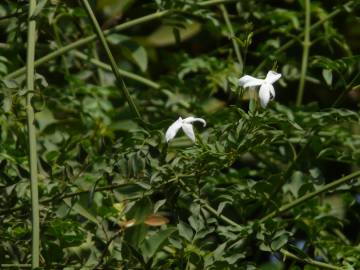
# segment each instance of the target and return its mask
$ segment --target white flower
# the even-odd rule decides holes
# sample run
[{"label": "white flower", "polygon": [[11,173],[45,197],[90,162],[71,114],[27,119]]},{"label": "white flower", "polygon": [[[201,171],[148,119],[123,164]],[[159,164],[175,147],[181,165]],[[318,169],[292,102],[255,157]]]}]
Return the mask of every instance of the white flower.
[{"label": "white flower", "polygon": [[247,87],[251,87],[260,86],[259,94],[260,102],[262,107],[265,108],[270,100],[275,98],[275,93],[274,88],[272,84],[281,78],[281,74],[274,71],[269,71],[265,79],[260,79],[247,75],[244,76],[239,79],[239,84],[245,88]]},{"label": "white flower", "polygon": [[195,142],[195,135],[193,129],[192,123],[197,121],[203,123],[204,128],[206,125],[206,123],[204,119],[200,118],[188,117],[184,119],[183,120],[180,116],[174,123],[170,125],[165,134],[166,142],[170,142],[176,135],[180,128],[182,128],[182,129],[187,136],[194,142]]}]

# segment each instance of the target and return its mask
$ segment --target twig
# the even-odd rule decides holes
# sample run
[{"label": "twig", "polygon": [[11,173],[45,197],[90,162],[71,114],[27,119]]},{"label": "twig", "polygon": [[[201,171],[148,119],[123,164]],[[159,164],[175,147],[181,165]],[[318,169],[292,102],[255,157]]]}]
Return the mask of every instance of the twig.
[{"label": "twig", "polygon": [[286,257],[284,258],[288,257],[304,263],[315,266],[325,269],[342,270],[343,268],[325,263],[314,260],[310,258],[301,258],[290,252],[284,249],[281,249],[280,252]]},{"label": "twig", "polygon": [[[50,198],[43,200],[40,201],[41,204],[44,205],[54,201],[58,201],[62,200],[66,198],[70,198],[86,193],[90,192],[90,188],[89,190],[82,190],[66,194],[61,193],[57,194]],[[95,192],[108,190],[112,190],[120,187],[128,185],[129,184],[114,184],[108,186],[100,187],[95,189]],[[26,205],[21,205],[16,207],[9,209],[0,210],[0,215],[8,213],[16,212],[28,206]]]},{"label": "twig", "polygon": [[[95,40],[97,36],[95,34],[84,38],[82,38],[76,41],[56,50],[38,59],[34,63],[36,67],[45,63],[69,51],[89,43]],[[108,30],[104,31],[104,35],[109,35],[113,33],[118,32],[131,27],[137,25],[151,21],[160,18],[171,12],[168,10],[166,10],[161,12],[157,12],[135,19],[118,25]],[[5,76],[5,79],[13,79],[18,77],[25,73],[25,68],[21,68],[14,71]]]},{"label": "twig", "polygon": [[293,208],[306,201],[307,201],[320,194],[337,187],[355,178],[356,177],[360,176],[360,171],[358,171],[343,177],[326,185],[319,189],[313,192],[306,194],[291,202],[280,207],[279,209],[272,212],[261,219],[260,218],[260,222],[264,222],[276,216],[277,215],[287,211]]},{"label": "twig", "polygon": [[0,17],[0,21],[3,20],[4,20],[11,18],[15,18],[13,17],[19,18],[21,16],[26,14],[25,10],[24,12],[17,12],[10,14]]},{"label": "twig", "polygon": [[305,81],[307,70],[309,53],[309,49],[311,45],[310,40],[310,27],[311,7],[310,0],[305,0],[305,21],[304,36],[303,49],[302,62],[300,78],[299,86],[297,95],[296,104],[299,107],[302,103],[304,93]]},{"label": "twig", "polygon": [[211,0],[207,1],[204,1],[197,4],[201,6],[206,6],[220,4],[224,4],[233,2],[237,2],[239,0]]},{"label": "twig", "polygon": [[[125,22],[103,32],[105,36],[113,33],[121,31],[140,24],[146,23],[153,20],[161,18],[171,13],[171,10],[165,10],[161,11],[157,11],[148,15]],[[56,50],[40,58],[35,61],[35,68],[69,51],[84,45],[95,40],[96,38],[96,34],[83,38],[76,41]],[[13,79],[18,77],[24,74],[26,69],[24,67],[16,70],[6,75],[3,79]],[[235,2],[232,0],[213,0],[211,1],[206,1],[198,3],[199,6],[208,6],[223,3],[228,3]]]},{"label": "twig", "polygon": [[240,67],[240,74],[244,73],[243,72],[243,68],[244,66],[243,61],[239,47],[237,42],[235,38],[235,34],[230,20],[228,14],[226,7],[225,8],[224,4],[220,4],[220,8],[221,10],[226,24],[230,35],[230,40],[231,38],[232,42],[237,59]]},{"label": "twig", "polygon": [[37,148],[36,137],[35,116],[31,101],[33,96],[34,88],[34,79],[35,71],[34,66],[35,54],[36,32],[36,20],[32,17],[36,7],[36,0],[30,0],[29,3],[28,26],[27,47],[26,76],[26,83],[27,89],[26,102],[27,122],[28,130],[29,152],[30,175],[31,187],[32,220],[32,268],[37,268],[39,265],[40,243],[39,210],[37,169]]},{"label": "twig", "polygon": [[102,31],[98,22],[94,14],[88,1],[86,0],[81,0],[82,3],[88,15],[100,42],[102,45],[110,62],[111,68],[113,72],[117,82],[118,87],[120,88],[130,108],[138,119],[142,120],[142,118],[139,111],[128,90],[124,82],[120,73],[119,72],[117,65],[106,40],[103,31]]},{"label": "twig", "polygon": [[334,107],[341,103],[346,94],[356,89],[360,88],[360,85],[358,85],[354,86],[354,84],[360,76],[360,72],[358,72],[348,85],[347,85],[345,89],[338,97],[333,104],[332,107]]},{"label": "twig", "polygon": [[[134,80],[149,86],[153,88],[158,89],[160,88],[160,85],[157,83],[145,78],[133,73],[126,71],[122,69],[118,68],[119,73],[123,76]],[[74,51],[73,54],[80,59],[89,61],[96,66],[103,69],[108,71],[112,71],[111,66],[104,63],[94,58],[90,58],[86,55],[85,54],[78,51]]]},{"label": "twig", "polygon": [[[105,68],[102,68],[94,63],[93,63],[96,67],[97,65],[97,70],[98,80],[100,85],[104,85],[105,81],[104,78],[104,74],[103,69]],[[100,58],[97,49],[97,44],[95,43],[93,43],[91,47],[91,51],[93,56],[93,59],[100,62]],[[108,69],[109,67],[111,72],[111,68],[109,65],[108,67]],[[119,72],[119,73],[125,77],[124,75],[120,73],[120,69]],[[104,65],[106,65],[105,63]],[[91,63],[91,60],[90,61]]]}]

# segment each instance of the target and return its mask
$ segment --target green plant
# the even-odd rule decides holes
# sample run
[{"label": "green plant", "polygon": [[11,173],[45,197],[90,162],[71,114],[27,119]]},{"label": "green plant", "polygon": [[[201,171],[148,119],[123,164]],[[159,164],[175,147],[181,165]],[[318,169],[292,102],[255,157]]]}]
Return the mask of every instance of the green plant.
[{"label": "green plant", "polygon": [[[354,0],[334,4],[318,0],[272,2],[219,0],[201,1],[183,0],[125,1],[5,1],[0,3],[0,81],[1,93],[0,134],[0,200],[1,268],[84,269],[358,269],[360,265],[358,224],[360,160],[359,109],[359,73],[358,18],[359,4]],[[276,94],[269,81],[263,79],[268,71],[276,78]],[[250,87],[260,86],[260,98]]]}]

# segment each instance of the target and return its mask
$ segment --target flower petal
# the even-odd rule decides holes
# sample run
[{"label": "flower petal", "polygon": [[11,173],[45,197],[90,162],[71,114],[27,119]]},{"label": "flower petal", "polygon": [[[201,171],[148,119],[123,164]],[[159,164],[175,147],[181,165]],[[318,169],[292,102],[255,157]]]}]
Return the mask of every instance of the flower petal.
[{"label": "flower petal", "polygon": [[273,85],[270,84],[269,88],[270,94],[270,100],[273,100],[275,97],[275,91]]},{"label": "flower petal", "polygon": [[188,117],[184,119],[183,122],[186,123],[190,124],[197,121],[197,122],[201,122],[205,128],[206,124],[206,121],[205,120],[201,118]]},{"label": "flower petal", "polygon": [[254,77],[247,75],[245,75],[239,79],[239,85],[245,87],[243,88],[257,86],[261,85],[264,81],[265,80],[259,79],[258,79]]},{"label": "flower petal", "polygon": [[267,75],[265,79],[266,82],[270,84],[272,84],[281,78],[282,75],[281,74],[274,71],[269,71],[267,74]]},{"label": "flower petal", "polygon": [[183,121],[181,117],[179,117],[179,119],[172,124],[171,124],[167,130],[165,135],[166,141],[167,142],[171,141],[176,135],[179,129],[181,128]]},{"label": "flower petal", "polygon": [[260,102],[262,107],[265,108],[270,100],[270,94],[273,93],[274,93],[274,89],[272,85],[268,83],[264,83],[260,88],[259,95]]},{"label": "flower petal", "polygon": [[195,142],[195,135],[194,133],[192,124],[187,123],[183,123],[182,126],[182,128],[185,134],[194,142]]}]

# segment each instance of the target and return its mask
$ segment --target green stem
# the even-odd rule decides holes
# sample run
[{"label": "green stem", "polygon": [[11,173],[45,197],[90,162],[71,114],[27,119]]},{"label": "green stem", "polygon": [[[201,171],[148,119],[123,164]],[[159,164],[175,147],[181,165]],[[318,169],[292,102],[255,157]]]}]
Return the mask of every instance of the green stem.
[{"label": "green stem", "polygon": [[[56,50],[55,51],[40,58],[35,61],[35,67],[43,64],[69,51],[84,45],[91,42],[96,39],[97,35],[94,34],[84,38],[78,40],[63,47]],[[135,19],[118,25],[111,29],[104,31],[104,35],[109,35],[116,32],[129,28],[133,26],[141,24],[160,18],[171,12],[168,10],[164,10],[166,11],[157,12]],[[13,79],[20,76],[25,73],[25,68],[21,68],[9,74],[4,79]]]},{"label": "green stem", "polygon": [[26,268],[32,268],[31,264],[0,264],[0,266],[2,269],[7,268],[15,268],[19,269]]},{"label": "green stem", "polygon": [[[57,194],[50,198],[42,200],[39,202],[43,205],[45,205],[55,201],[60,201],[66,198],[70,198],[78,196],[85,193],[90,193],[91,189],[87,190],[82,190],[66,194],[61,193]],[[101,187],[96,188],[94,192],[105,191],[110,190],[114,190],[121,187],[127,186],[129,184],[115,184],[107,186]],[[21,210],[27,207],[27,206],[28,205],[24,204],[10,209],[6,209],[0,210],[0,215],[11,213]]]},{"label": "green stem", "polygon": [[[134,80],[149,86],[153,88],[158,89],[160,88],[160,85],[157,83],[145,78],[130,72],[118,68],[119,73],[123,76]],[[84,60],[88,60],[93,64],[98,67],[108,71],[112,71],[111,66],[104,63],[98,60],[93,58],[91,59],[86,55],[85,54],[78,51],[74,51],[73,54],[80,59]]]},{"label": "green stem", "polygon": [[[61,41],[58,29],[56,23],[54,23],[53,26],[53,30],[56,43],[59,48],[63,46]],[[65,75],[69,76],[69,71],[65,56],[63,55],[61,55],[62,64],[63,64],[65,72]]]},{"label": "green stem", "polygon": [[[97,36],[94,34],[76,41],[56,50],[40,58],[35,61],[35,68],[69,51],[84,45],[95,40]],[[161,18],[171,13],[171,10],[165,10],[161,11],[158,11],[150,14],[118,25],[110,29],[103,31],[104,35],[109,35],[113,33],[121,31],[137,25],[141,24],[157,19]],[[235,0],[212,0],[210,1],[205,1],[197,4],[200,6],[208,6],[223,3],[229,3],[237,1]],[[19,77],[25,73],[26,68],[21,68],[14,71],[5,76],[4,79],[13,79]]]},{"label": "green stem", "polygon": [[305,0],[305,21],[304,38],[303,47],[302,64],[300,78],[299,86],[297,95],[296,104],[299,107],[302,103],[304,92],[305,82],[307,70],[308,61],[309,53],[309,49],[311,45],[310,40],[310,23],[311,11],[310,0]]},{"label": "green stem", "polygon": [[244,67],[243,61],[239,47],[237,42],[236,41],[234,32],[226,7],[222,4],[221,3],[220,8],[221,10],[226,24],[230,35],[235,52],[240,68],[240,74],[244,73],[243,72],[243,65]]},{"label": "green stem", "polygon": [[226,3],[236,2],[239,0],[211,0],[207,1],[204,1],[197,4],[201,6],[206,6],[219,4]]},{"label": "green stem", "polygon": [[325,269],[342,270],[343,268],[325,263],[314,260],[310,258],[301,258],[290,252],[284,249],[281,249],[280,252],[286,257],[284,258],[288,257],[304,263],[318,267]]},{"label": "green stem", "polygon": [[32,219],[32,268],[36,268],[39,266],[40,244],[40,239],[39,235],[40,231],[39,224],[39,209],[38,190],[37,167],[36,130],[35,123],[34,125],[35,117],[34,110],[31,103],[34,90],[34,79],[35,71],[34,66],[35,54],[36,32],[36,20],[31,17],[36,7],[36,0],[30,0],[29,3],[28,29],[27,46],[26,76],[27,95],[26,100],[27,123],[28,129],[29,151],[30,178],[31,184]]},{"label": "green stem", "polygon": [[10,44],[2,43],[0,43],[0,49],[6,49],[7,50],[12,48]]},{"label": "green stem", "polygon": [[95,16],[88,1],[86,0],[81,0],[82,3],[90,19],[96,33],[105,51],[111,66],[112,72],[114,73],[117,83],[118,87],[121,89],[124,96],[130,108],[136,116],[138,119],[142,120],[142,118],[139,111],[128,90],[122,78],[121,74],[120,74],[116,63],[105,37]]},{"label": "green stem", "polygon": [[[98,65],[95,64],[95,65],[97,68],[98,81],[100,85],[104,85],[105,84],[103,68],[102,68]],[[91,51],[93,56],[93,59],[99,62],[100,62],[100,58],[98,53],[96,43],[93,43],[91,47]],[[111,68],[109,65],[108,67],[108,69],[109,67],[111,72]],[[123,77],[123,73],[122,75],[119,69],[119,72]],[[104,65],[106,65],[105,63]],[[91,63],[91,60],[90,61]]]},{"label": "green stem", "polygon": [[[269,59],[270,56],[274,56],[286,50],[297,42],[297,39],[292,39],[283,45],[273,53],[268,55],[258,66],[254,71],[253,74],[257,74],[259,71],[263,69]],[[336,9],[327,16],[325,17],[321,20],[313,24],[310,28],[310,32],[316,29],[322,25],[327,21],[331,19],[336,16],[342,12],[342,9]],[[355,2],[351,1],[341,6],[345,9],[346,8],[352,7],[350,6]],[[298,36],[298,38],[302,38],[304,36],[304,32]]]},{"label": "green stem", "polygon": [[335,107],[339,105],[337,104],[340,104],[348,92],[355,90],[360,88],[360,85],[353,86],[353,85],[357,80],[360,76],[360,72],[357,73],[357,74],[346,87],[344,91],[340,94],[333,104],[332,107]]},{"label": "green stem", "polygon": [[272,218],[297,206],[302,203],[311,199],[318,195],[327,191],[335,188],[351,180],[356,177],[360,176],[360,171],[358,171],[343,177],[326,185],[319,189],[313,192],[307,194],[291,202],[280,207],[279,209],[272,212],[261,219],[260,222],[262,223]]}]

